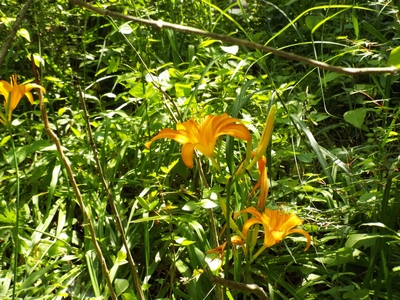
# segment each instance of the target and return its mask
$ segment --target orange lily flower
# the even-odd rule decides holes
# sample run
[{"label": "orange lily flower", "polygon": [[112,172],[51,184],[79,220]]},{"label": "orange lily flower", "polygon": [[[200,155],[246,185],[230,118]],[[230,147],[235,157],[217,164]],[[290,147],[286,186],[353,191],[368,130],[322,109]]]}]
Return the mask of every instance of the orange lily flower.
[{"label": "orange lily flower", "polygon": [[5,125],[7,122],[11,121],[12,112],[16,107],[25,94],[32,105],[33,103],[33,97],[30,91],[34,88],[40,88],[45,94],[45,88],[39,85],[33,83],[27,84],[18,85],[17,80],[17,75],[13,75],[10,79],[10,83],[3,80],[0,81],[0,94],[4,96],[5,98],[4,104],[5,108],[6,118],[0,111],[0,122]]},{"label": "orange lily flower", "polygon": [[246,221],[243,227],[242,231],[244,236],[246,236],[248,232],[250,227],[255,224],[262,224],[264,228],[264,244],[263,249],[270,247],[278,243],[288,235],[293,233],[297,233],[301,234],[305,236],[307,240],[307,245],[305,251],[309,249],[311,242],[311,237],[305,230],[301,229],[292,229],[295,227],[300,225],[304,222],[293,213],[287,214],[280,210],[265,209],[264,213],[260,213],[256,208],[252,207],[245,209],[236,214],[236,216],[241,213],[247,212],[255,216]]},{"label": "orange lily flower", "polygon": [[196,149],[207,157],[212,158],[214,153],[215,144],[219,136],[227,134],[237,138],[245,140],[248,142],[252,139],[249,131],[246,126],[241,123],[238,119],[229,117],[225,112],[223,115],[218,116],[208,115],[200,124],[196,123],[193,119],[176,125],[176,130],[167,128],[162,130],[154,137],[150,141],[145,144],[146,148],[150,148],[151,143],[156,140],[163,138],[173,139],[179,143],[183,144],[182,151],[182,157],[183,161],[187,167],[192,168],[193,166],[193,159],[194,149]]}]

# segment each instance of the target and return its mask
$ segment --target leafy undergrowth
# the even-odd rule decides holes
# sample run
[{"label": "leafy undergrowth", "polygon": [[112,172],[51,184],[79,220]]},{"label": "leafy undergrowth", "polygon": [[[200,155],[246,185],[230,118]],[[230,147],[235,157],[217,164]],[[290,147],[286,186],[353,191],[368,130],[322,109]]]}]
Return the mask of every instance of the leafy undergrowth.
[{"label": "leafy undergrowth", "polygon": [[[55,3],[36,1],[28,11],[0,69],[1,79],[8,82],[11,75],[18,74],[18,84],[34,78],[30,65],[31,53],[41,75],[40,82],[46,89],[45,102],[51,128],[58,137],[81,194],[109,273],[103,272],[90,227],[58,151],[45,130],[37,93],[33,93],[33,106],[24,97],[0,129],[0,256],[0,299],[108,299],[112,294],[106,280],[109,275],[114,293],[122,299],[140,299],[124,241],[129,247],[145,299],[257,299],[255,294],[231,282],[258,285],[270,299],[399,299],[400,289],[399,215],[400,211],[399,160],[399,76],[375,74],[352,76],[322,70],[255,50],[169,29],[160,30],[115,18],[104,17],[64,1]],[[387,61],[397,63],[396,50],[399,34],[398,5],[393,1],[361,2],[355,6],[313,1],[253,1],[236,7],[228,1],[126,1],[96,1],[101,8],[145,19],[162,20],[244,39],[342,67],[387,67]],[[155,140],[149,148],[144,145],[165,128],[182,129],[182,123],[191,120],[200,123],[209,115],[222,116],[225,112],[248,130],[251,142],[225,130],[217,140],[212,159],[198,147],[195,153],[193,169],[181,157],[192,157],[180,143],[167,139]],[[278,234],[271,223],[243,210],[253,208],[266,217],[260,198],[266,199],[266,209],[287,217],[292,213],[305,222],[286,229],[282,239],[266,247],[271,232]],[[263,175],[260,164],[248,167],[254,159],[250,153],[267,140],[262,136],[268,114],[275,110],[272,135],[265,153],[269,188],[262,184],[255,190]],[[0,39],[5,40],[21,7],[18,1],[7,0],[0,7]],[[80,100],[78,85],[82,88],[98,160],[94,153]],[[113,210],[96,163],[100,165],[118,215]],[[198,138],[217,137],[214,125],[201,132]],[[7,110],[5,98],[1,96],[1,113]],[[311,237],[311,246],[306,252],[307,232]],[[228,238],[237,243],[221,248]],[[123,232],[119,230],[117,218],[121,220]],[[216,286],[215,276],[224,279]]]}]

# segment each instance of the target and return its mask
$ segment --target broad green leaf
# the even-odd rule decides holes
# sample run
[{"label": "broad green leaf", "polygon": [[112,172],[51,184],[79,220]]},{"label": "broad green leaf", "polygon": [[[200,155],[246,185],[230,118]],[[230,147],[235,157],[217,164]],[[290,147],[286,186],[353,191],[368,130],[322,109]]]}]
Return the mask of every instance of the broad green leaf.
[{"label": "broad green leaf", "polygon": [[18,30],[17,34],[22,37],[26,39],[27,41],[31,42],[30,38],[30,34],[29,33],[25,28],[22,28]]},{"label": "broad green leaf", "polygon": [[312,15],[313,16],[308,16],[305,18],[305,22],[308,29],[311,30],[324,19],[322,16],[318,16]]},{"label": "broad green leaf", "polygon": [[187,203],[182,207],[182,210],[187,211],[191,211],[195,210],[198,206],[198,203],[193,201],[191,201]]},{"label": "broad green leaf", "polygon": [[199,204],[200,204],[202,208],[204,208],[209,209],[214,208],[218,206],[216,203],[211,200],[207,199],[202,199],[204,200],[201,200]]},{"label": "broad green leaf", "polygon": [[[44,67],[45,65],[45,60],[39,55],[41,54],[35,53],[34,52],[33,56],[35,64],[38,67]],[[30,59],[30,54],[29,57]]]},{"label": "broad green leaf", "polygon": [[399,46],[392,50],[389,56],[387,63],[387,67],[389,67],[393,66],[399,68],[400,68],[400,46]]},{"label": "broad green leaf", "polygon": [[344,114],[344,118],[347,122],[360,129],[361,129],[365,119],[367,111],[367,109],[363,108],[357,108],[359,109],[351,110],[349,111]]},{"label": "broad green leaf", "polygon": [[137,296],[136,298],[134,291],[132,289],[128,289],[127,291],[120,296],[122,300],[137,300]]},{"label": "broad green leaf", "polygon": [[381,236],[369,234],[351,234],[345,244],[346,249],[347,248],[357,248],[364,247],[364,249],[365,249],[371,246],[376,243],[376,239],[380,237]]},{"label": "broad green leaf", "polygon": [[235,46],[221,46],[221,48],[224,52],[234,55],[238,52],[239,48],[237,45],[233,45]]},{"label": "broad green leaf", "polygon": [[115,291],[117,295],[118,296],[122,294],[129,286],[129,284],[128,280],[124,279],[115,279]]},{"label": "broad green leaf", "polygon": [[127,23],[123,24],[123,25],[119,27],[120,32],[123,34],[128,35],[126,34],[130,34],[132,33],[132,29],[128,23]]},{"label": "broad green leaf", "polygon": [[[29,152],[30,148],[29,146],[23,146],[15,149],[15,157],[17,160],[18,164],[25,160],[25,159]],[[12,149],[6,153],[6,160],[11,166],[15,166],[14,154]]]},{"label": "broad green leaf", "polygon": [[297,155],[298,160],[304,163],[311,163],[312,161],[312,157],[311,155],[306,153],[302,153],[302,154]]}]

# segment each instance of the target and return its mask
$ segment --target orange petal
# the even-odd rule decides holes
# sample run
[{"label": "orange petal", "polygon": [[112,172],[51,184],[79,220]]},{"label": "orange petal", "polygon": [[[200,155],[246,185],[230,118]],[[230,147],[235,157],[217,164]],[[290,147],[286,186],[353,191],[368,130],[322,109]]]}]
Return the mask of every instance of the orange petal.
[{"label": "orange petal", "polygon": [[249,230],[252,225],[259,224],[264,224],[257,218],[251,218],[245,222],[243,226],[242,231],[243,235],[246,237]]},{"label": "orange petal", "polygon": [[251,214],[257,218],[261,220],[262,218],[262,213],[261,213],[254,207],[250,207],[245,209],[244,209],[240,211],[237,213],[235,213],[235,218],[237,218],[239,214],[246,212],[250,213]]},{"label": "orange petal", "polygon": [[293,229],[289,231],[288,234],[294,233],[298,233],[301,234],[305,236],[307,240],[307,247],[306,245],[305,251],[306,251],[310,248],[311,242],[311,238],[308,232],[302,229]]},{"label": "orange petal", "polygon": [[248,142],[251,140],[251,136],[249,131],[245,125],[241,124],[230,124],[225,126],[216,134],[219,136],[224,135],[226,134],[240,139],[245,140]]},{"label": "orange petal", "polygon": [[199,151],[204,155],[208,157],[212,157],[214,153],[215,143],[216,142],[212,142],[205,144],[200,142],[195,144],[195,148]]},{"label": "orange petal", "polygon": [[6,96],[6,101],[8,97],[8,93],[11,92],[12,88],[12,86],[7,82],[3,80],[1,80],[0,83],[0,94],[2,94],[5,98]]},{"label": "orange petal", "polygon": [[243,245],[244,243],[243,239],[239,236],[237,235],[235,235],[231,237],[231,243],[234,245]]},{"label": "orange petal", "polygon": [[273,235],[269,230],[265,230],[264,233],[264,247],[267,248],[271,247],[276,244],[276,243],[280,241],[280,240],[277,241]]},{"label": "orange petal", "polygon": [[179,143],[184,144],[188,142],[189,142],[189,140],[185,132],[180,130],[177,131],[172,129],[166,128],[167,129],[162,129],[156,136],[152,138],[149,142],[145,143],[146,148],[148,148],[149,149],[152,142],[159,139],[163,138],[167,138],[172,139],[178,142]]},{"label": "orange petal", "polygon": [[192,168],[193,168],[193,161],[194,149],[194,145],[190,143],[187,143],[183,145],[182,150],[182,157],[183,161],[187,167]]}]

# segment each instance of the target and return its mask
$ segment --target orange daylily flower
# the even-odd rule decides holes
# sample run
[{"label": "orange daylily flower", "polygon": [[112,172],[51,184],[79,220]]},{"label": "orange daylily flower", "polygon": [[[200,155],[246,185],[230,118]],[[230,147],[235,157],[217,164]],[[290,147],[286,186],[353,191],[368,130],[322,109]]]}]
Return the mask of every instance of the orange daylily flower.
[{"label": "orange daylily flower", "polygon": [[176,130],[167,128],[162,130],[154,137],[150,141],[145,144],[146,148],[150,148],[151,143],[156,140],[163,138],[173,139],[179,143],[183,144],[182,151],[182,158],[185,165],[192,169],[193,165],[193,160],[194,148],[206,156],[212,158],[216,142],[219,136],[226,134],[249,142],[252,139],[250,133],[246,126],[241,123],[238,119],[229,117],[225,112],[223,115],[217,116],[209,115],[200,123],[196,123],[193,119],[176,125]]},{"label": "orange daylily flower", "polygon": [[272,246],[278,243],[282,240],[288,235],[293,233],[297,233],[301,234],[305,236],[307,240],[307,245],[304,251],[307,251],[311,244],[311,237],[305,230],[293,228],[300,225],[304,222],[293,213],[287,214],[281,210],[277,210],[265,209],[264,213],[260,213],[257,209],[253,207],[249,207],[235,214],[236,217],[241,213],[247,212],[255,216],[246,221],[243,227],[242,231],[244,236],[246,236],[251,226],[255,224],[262,224],[264,228],[264,244],[263,248],[267,248]]},{"label": "orange daylily flower", "polygon": [[5,112],[6,116],[4,116],[0,111],[0,122],[6,126],[6,123],[11,121],[12,112],[16,107],[24,95],[27,97],[31,104],[33,104],[33,97],[30,91],[34,88],[40,88],[45,94],[45,88],[39,85],[33,83],[18,85],[17,80],[17,75],[13,75],[10,79],[10,83],[3,80],[0,81],[0,94],[4,96],[5,98],[4,104],[5,108]]}]

